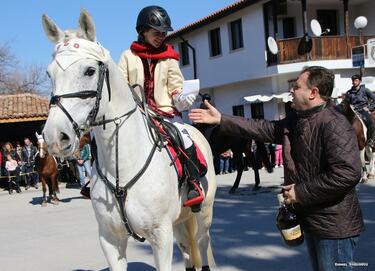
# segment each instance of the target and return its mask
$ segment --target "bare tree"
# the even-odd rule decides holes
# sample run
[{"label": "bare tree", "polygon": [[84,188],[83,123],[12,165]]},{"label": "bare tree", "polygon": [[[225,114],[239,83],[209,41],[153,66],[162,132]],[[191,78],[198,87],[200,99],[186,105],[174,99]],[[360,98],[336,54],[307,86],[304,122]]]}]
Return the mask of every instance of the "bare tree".
[{"label": "bare tree", "polygon": [[0,84],[4,83],[7,81],[12,69],[14,68],[16,64],[17,64],[14,56],[10,52],[8,44],[2,44],[4,45],[0,45]]},{"label": "bare tree", "polygon": [[49,87],[49,82],[45,72],[45,68],[41,66],[32,66],[21,68],[17,59],[11,52],[10,48],[8,44],[0,45],[0,93],[21,93],[28,92],[42,94],[46,94]]}]

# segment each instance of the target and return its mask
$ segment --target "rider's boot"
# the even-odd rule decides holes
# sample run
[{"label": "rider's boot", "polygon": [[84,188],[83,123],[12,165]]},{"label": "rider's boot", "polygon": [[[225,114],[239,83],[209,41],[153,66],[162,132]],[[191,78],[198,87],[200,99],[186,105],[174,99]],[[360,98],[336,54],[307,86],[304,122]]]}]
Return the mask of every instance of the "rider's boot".
[{"label": "rider's boot", "polygon": [[189,159],[186,159],[186,166],[188,173],[188,190],[187,199],[184,203],[184,207],[191,207],[192,212],[199,212],[201,209],[201,204],[204,199],[204,195],[200,186],[199,177],[199,167],[198,169],[199,162],[197,156],[195,145],[193,145],[185,150],[185,152]]}]

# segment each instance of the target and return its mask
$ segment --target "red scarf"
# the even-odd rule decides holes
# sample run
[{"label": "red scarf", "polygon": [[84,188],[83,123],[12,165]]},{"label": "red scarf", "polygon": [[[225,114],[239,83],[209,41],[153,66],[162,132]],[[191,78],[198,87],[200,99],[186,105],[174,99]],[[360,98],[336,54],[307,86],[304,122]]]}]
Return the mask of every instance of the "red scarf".
[{"label": "red scarf", "polygon": [[171,45],[167,44],[159,48],[155,48],[149,45],[144,45],[134,41],[131,45],[131,50],[137,55],[142,58],[155,59],[159,60],[160,59],[172,58],[178,60],[179,60],[179,54],[173,49]]}]

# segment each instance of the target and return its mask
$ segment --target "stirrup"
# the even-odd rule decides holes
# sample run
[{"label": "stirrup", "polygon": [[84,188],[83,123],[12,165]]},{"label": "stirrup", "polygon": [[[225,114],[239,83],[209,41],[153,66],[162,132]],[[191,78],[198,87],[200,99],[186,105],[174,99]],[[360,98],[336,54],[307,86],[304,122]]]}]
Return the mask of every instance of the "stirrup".
[{"label": "stirrup", "polygon": [[184,207],[189,207],[200,204],[204,199],[204,195],[202,190],[199,186],[198,184],[193,181],[191,183],[194,185],[195,189],[199,192],[199,196],[195,197],[191,199],[186,200],[183,204]]}]

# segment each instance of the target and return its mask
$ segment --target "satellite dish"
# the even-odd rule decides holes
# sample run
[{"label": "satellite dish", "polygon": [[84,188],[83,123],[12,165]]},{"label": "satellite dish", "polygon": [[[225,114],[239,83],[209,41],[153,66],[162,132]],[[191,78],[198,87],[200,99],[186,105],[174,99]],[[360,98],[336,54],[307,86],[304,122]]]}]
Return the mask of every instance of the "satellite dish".
[{"label": "satellite dish", "polygon": [[315,36],[320,37],[322,34],[322,29],[320,24],[316,19],[312,19],[310,23],[310,25],[312,32]]},{"label": "satellite dish", "polygon": [[277,55],[278,51],[279,51],[278,46],[276,40],[272,37],[268,37],[267,42],[268,47],[271,53],[275,55]]}]

